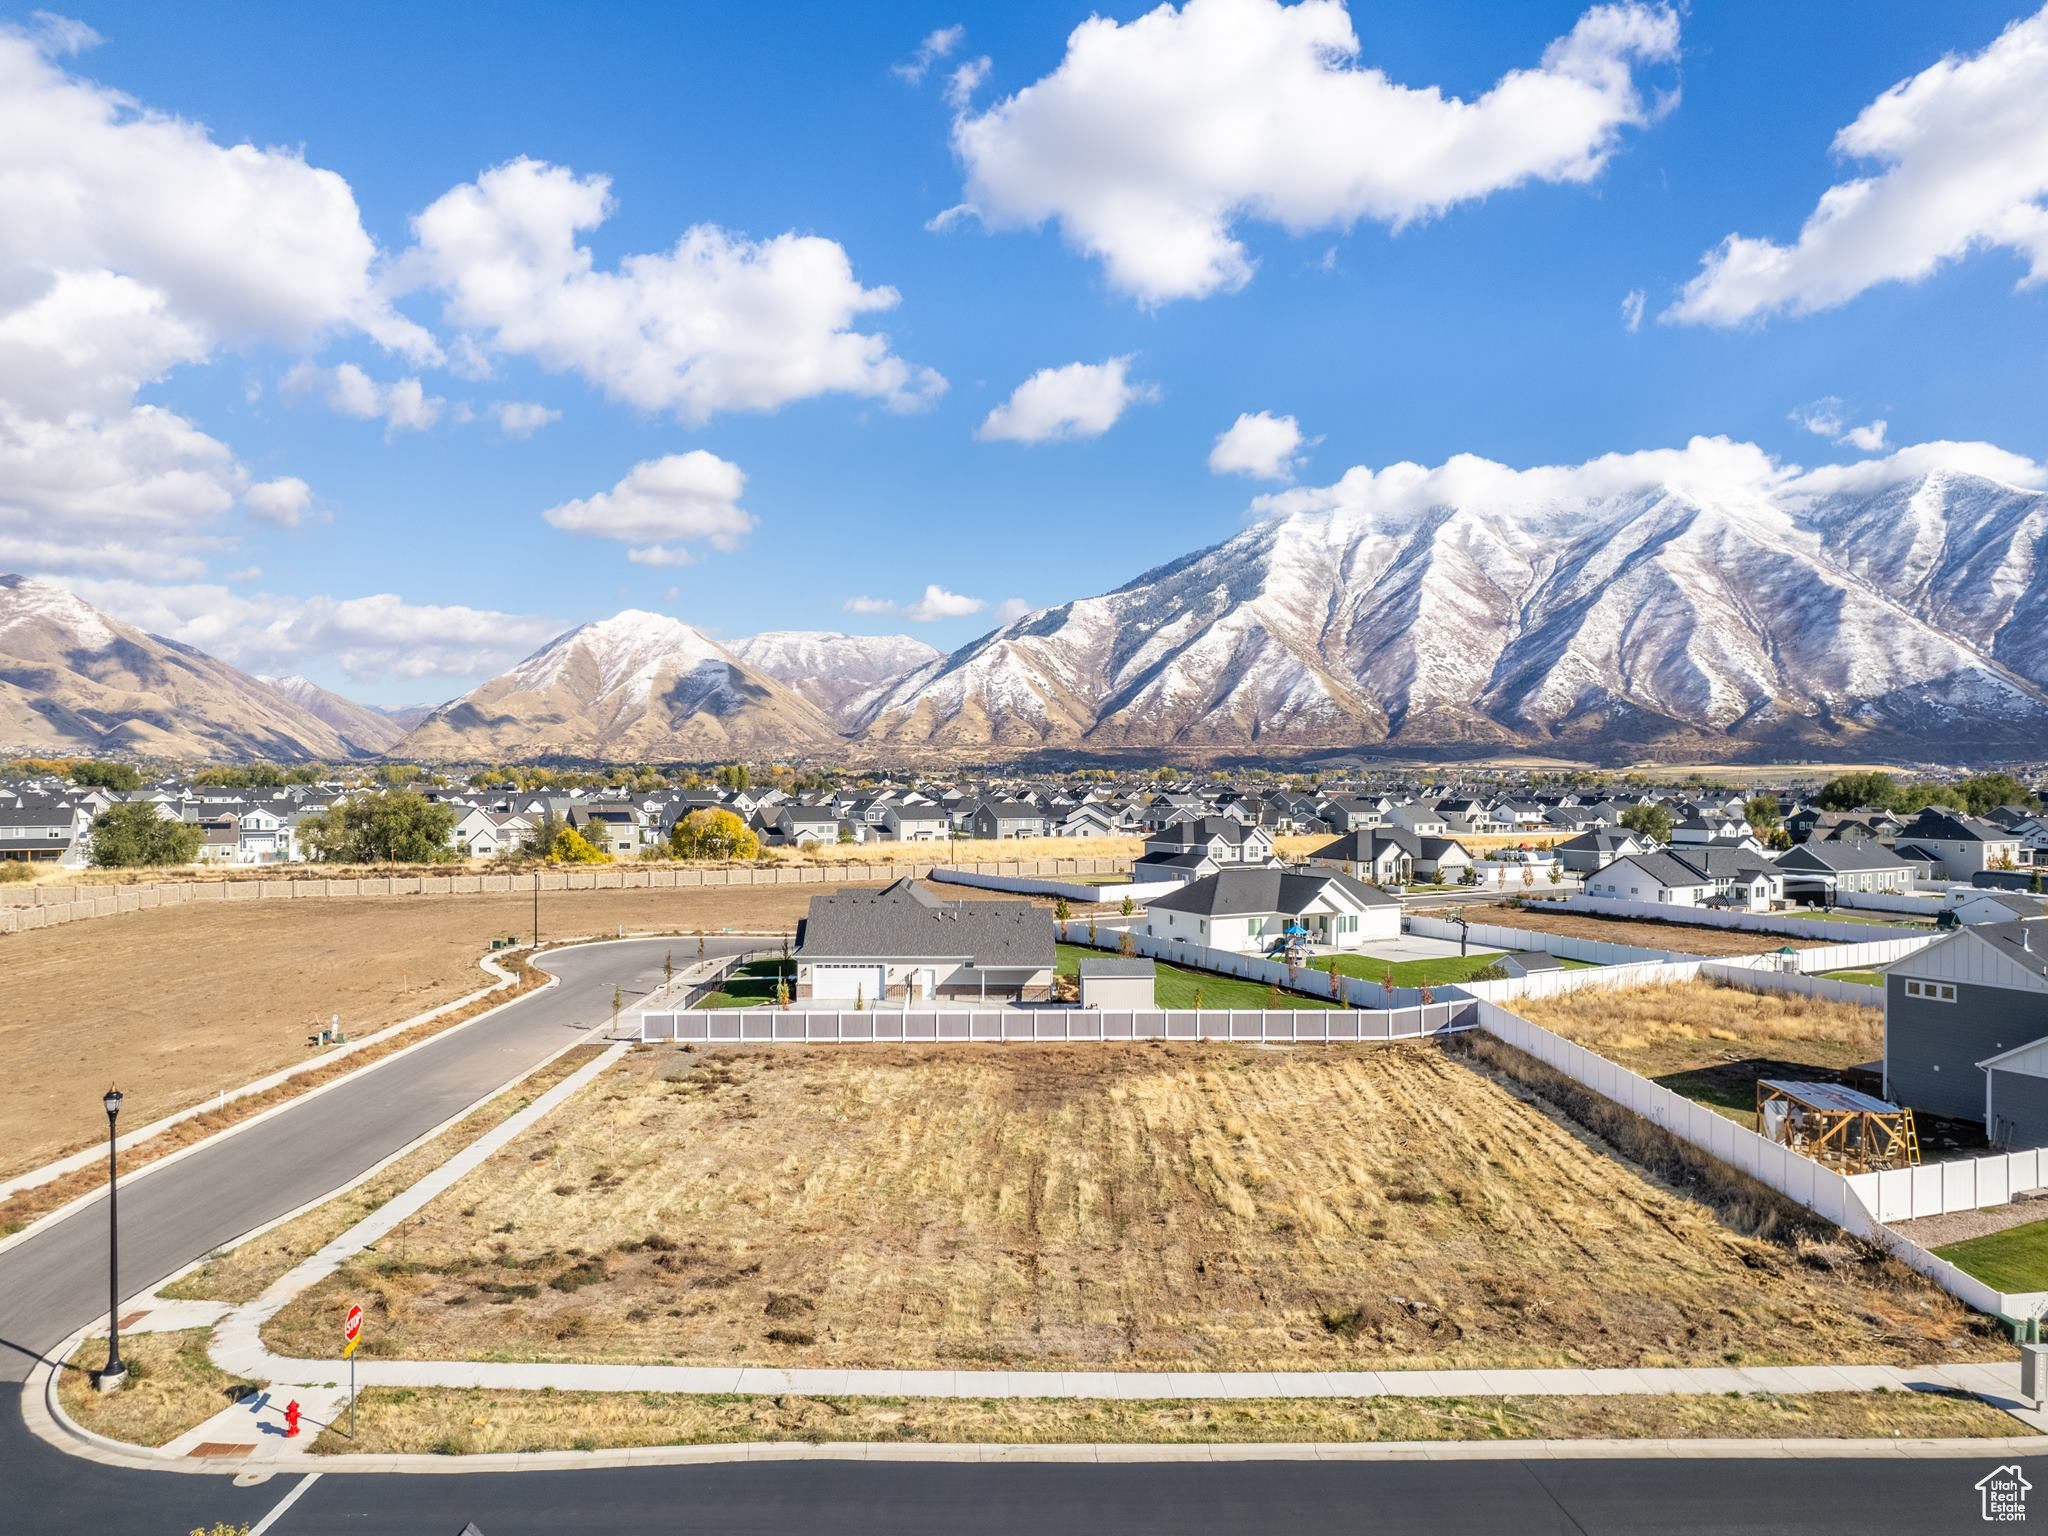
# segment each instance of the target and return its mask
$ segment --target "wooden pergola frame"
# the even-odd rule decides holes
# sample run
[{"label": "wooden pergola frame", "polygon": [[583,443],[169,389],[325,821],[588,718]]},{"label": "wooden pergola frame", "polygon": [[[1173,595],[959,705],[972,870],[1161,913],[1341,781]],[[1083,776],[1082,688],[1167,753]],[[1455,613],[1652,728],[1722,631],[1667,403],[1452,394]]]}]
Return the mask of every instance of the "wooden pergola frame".
[{"label": "wooden pergola frame", "polygon": [[1783,1101],[1791,1107],[1789,1124],[1794,1119],[1806,1139],[1800,1150],[1822,1164],[1850,1173],[1909,1166],[1918,1162],[1917,1138],[1912,1132],[1911,1111],[1893,1106],[1884,1111],[1868,1109],[1845,1109],[1812,1101],[1797,1092],[1798,1084],[1772,1084],[1760,1079],[1756,1085],[1757,1128],[1761,1132],[1765,1127],[1764,1106],[1771,1101]]}]

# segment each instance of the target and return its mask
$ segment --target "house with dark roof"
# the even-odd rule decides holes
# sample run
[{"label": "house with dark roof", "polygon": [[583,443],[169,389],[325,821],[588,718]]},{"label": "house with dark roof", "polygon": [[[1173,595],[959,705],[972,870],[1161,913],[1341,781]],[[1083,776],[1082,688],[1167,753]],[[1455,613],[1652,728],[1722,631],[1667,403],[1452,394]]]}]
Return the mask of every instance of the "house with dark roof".
[{"label": "house with dark roof", "polygon": [[812,897],[806,918],[799,923],[794,951],[797,997],[852,1005],[894,1001],[1038,1001],[1050,998],[1055,960],[1054,930],[1045,910],[1027,901],[949,901],[907,877],[879,891],[849,890]]},{"label": "house with dark roof", "polygon": [[1783,876],[1788,897],[1829,903],[1840,893],[1884,893],[1910,890],[1916,867],[1871,838],[1812,840],[1779,854],[1774,861]]},{"label": "house with dark roof", "polygon": [[1405,885],[1413,881],[1416,842],[1410,835],[1383,830],[1358,830],[1346,834],[1313,850],[1306,860],[1311,866],[1332,869],[1358,880],[1378,885]]},{"label": "house with dark roof", "polygon": [[1585,893],[1595,898],[1696,907],[1705,905],[1716,892],[1713,879],[1669,852],[1655,851],[1621,857],[1587,879]]},{"label": "house with dark roof", "polygon": [[1983,1123],[2001,1145],[2048,1145],[2048,1049],[2029,1054],[2020,1049],[2048,1041],[2048,918],[1958,926],[1923,948],[1885,967],[1884,1096],[1914,1109]]},{"label": "house with dark roof", "polygon": [[1979,871],[2016,868],[2021,854],[2021,840],[2009,831],[1975,819],[1929,807],[1903,826],[1897,834],[1896,852],[1904,858],[1924,858],[1933,868],[1937,877],[1966,880]]},{"label": "house with dark roof", "polygon": [[1400,936],[1401,908],[1397,899],[1333,869],[1225,868],[1147,903],[1144,931],[1153,937],[1238,953],[1267,953],[1295,941],[1313,950],[1356,950]]},{"label": "house with dark roof", "polygon": [[1553,849],[1565,871],[1582,875],[1593,875],[1619,858],[1651,851],[1653,844],[1629,830],[1596,824],[1590,829],[1555,845]]}]

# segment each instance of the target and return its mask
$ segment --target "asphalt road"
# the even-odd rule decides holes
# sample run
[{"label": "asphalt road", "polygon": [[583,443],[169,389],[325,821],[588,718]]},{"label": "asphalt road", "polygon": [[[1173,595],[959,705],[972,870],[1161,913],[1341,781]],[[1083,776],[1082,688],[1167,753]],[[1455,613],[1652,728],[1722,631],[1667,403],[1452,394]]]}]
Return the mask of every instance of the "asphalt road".
[{"label": "asphalt road", "polygon": [[[1937,1461],[1644,1461],[1019,1465],[797,1463],[438,1476],[321,1476],[267,1528],[266,1536],[351,1532],[459,1533],[471,1522],[486,1536],[575,1536],[581,1532],[854,1533],[1062,1533],[1343,1532],[1684,1533],[1983,1530],[1974,1483],[1993,1467],[1990,1457]],[[141,1291],[215,1246],[339,1185],[607,1016],[614,983],[633,994],[654,986],[671,940],[653,940],[564,952],[547,962],[564,983],[125,1188],[122,1199],[123,1295]],[[20,1412],[0,1410],[0,1532],[172,1536],[221,1521],[256,1526],[298,1486],[293,1473],[242,1489],[224,1477],[112,1469],[71,1457],[29,1435]],[[104,1206],[97,1202],[0,1256],[0,1381],[20,1381],[38,1355],[102,1313],[106,1287]],[[2025,1465],[2048,1509],[2048,1461]],[[714,954],[748,946],[745,940],[709,940]]]},{"label": "asphalt road", "polygon": [[[142,1292],[203,1254],[347,1182],[394,1151],[566,1044],[576,1030],[608,1021],[613,985],[636,997],[660,983],[663,960],[679,941],[654,939],[568,949],[542,960],[562,984],[522,998],[486,1021],[456,1031],[270,1119],[122,1186],[120,1294]],[[0,1255],[0,1382],[23,1380],[39,1354],[104,1312],[107,1292],[104,1197]],[[756,946],[759,940],[708,938],[707,954],[718,955]]]}]

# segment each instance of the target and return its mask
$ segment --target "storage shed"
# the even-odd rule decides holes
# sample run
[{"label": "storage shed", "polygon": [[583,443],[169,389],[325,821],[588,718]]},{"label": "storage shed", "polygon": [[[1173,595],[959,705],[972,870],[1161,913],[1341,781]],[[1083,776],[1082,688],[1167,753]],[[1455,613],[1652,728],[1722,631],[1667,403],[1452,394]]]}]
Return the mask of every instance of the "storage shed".
[{"label": "storage shed", "polygon": [[1155,1007],[1155,963],[1149,958],[1087,957],[1080,960],[1078,967],[1080,1006],[1087,1008],[1122,1010],[1148,1010]]}]

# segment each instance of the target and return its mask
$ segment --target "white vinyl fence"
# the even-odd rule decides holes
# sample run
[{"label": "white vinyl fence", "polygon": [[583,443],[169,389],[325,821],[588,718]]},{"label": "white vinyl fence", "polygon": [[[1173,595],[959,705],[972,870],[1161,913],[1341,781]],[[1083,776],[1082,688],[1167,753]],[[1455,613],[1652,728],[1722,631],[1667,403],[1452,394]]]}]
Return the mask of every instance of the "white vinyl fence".
[{"label": "white vinyl fence", "polygon": [[642,1040],[707,1043],[792,1044],[1200,1041],[1256,1043],[1366,1043],[1421,1039],[1473,1027],[1471,1001],[1456,999],[1449,1002],[1394,1010],[1121,1010],[1066,1007],[831,1011],[758,1007],[647,1013],[640,1018]]},{"label": "white vinyl fence", "polygon": [[[1235,952],[1218,950],[1179,939],[1161,939],[1132,930],[1130,934],[1135,954],[1190,968],[1248,980],[1373,1011],[1422,1005],[1421,988],[1395,987],[1390,992],[1379,982],[1338,974],[1334,991],[1327,973],[1307,962],[1290,969],[1287,964]],[[1055,928],[1061,942],[1117,951],[1126,930],[1106,924],[1095,925],[1095,938],[1089,939],[1090,925],[1085,919],[1071,919]],[[1447,985],[1430,989],[1433,997],[1447,989]]]},{"label": "white vinyl fence", "polygon": [[1735,912],[1670,903],[1640,902],[1579,894],[1562,902],[1564,909],[1588,914],[1635,918],[1810,939],[1833,939],[1852,943],[1872,935],[1875,924],[1800,918],[1778,914]]},{"label": "white vinyl fence", "polygon": [[1071,901],[1089,903],[1120,902],[1126,897],[1141,906],[1152,900],[1179,890],[1187,882],[1179,880],[1118,883],[1100,886],[1052,879],[991,874],[967,869],[933,868],[929,877],[932,881],[1014,893],[1064,897]]},{"label": "white vinyl fence", "polygon": [[1931,932],[1926,934],[1820,946],[1795,952],[1799,971],[1810,974],[1847,969],[1868,969],[1902,959],[1934,943],[1941,935]]},{"label": "white vinyl fence", "polygon": [[1780,992],[1819,997],[1828,1000],[1875,1008],[1884,1006],[1883,987],[1716,961],[1703,964],[1700,973],[1704,978],[1751,992]]},{"label": "white vinyl fence", "polygon": [[1855,1175],[1850,1181],[1880,1221],[1894,1222],[2006,1204],[2019,1194],[2048,1187],[2048,1149],[2029,1150]]},{"label": "white vinyl fence", "polygon": [[2000,1177],[2041,1176],[2040,1160],[2029,1171],[2021,1160],[2045,1158],[2041,1153],[2014,1154],[2002,1159],[1977,1159],[1975,1163],[2003,1162],[2018,1166],[1947,1175],[1947,1164],[1894,1172],[1845,1176],[1487,1001],[1477,1002],[1477,1025],[1608,1099],[1648,1119],[1682,1141],[1749,1175],[1854,1235],[1883,1243],[1902,1261],[1975,1310],[2013,1318],[2039,1317],[2048,1311],[2048,1292],[2002,1293],[1883,1226],[1884,1200],[1945,1200],[1951,1177],[1959,1200],[1965,1187],[1973,1193],[1994,1194]]},{"label": "white vinyl fence", "polygon": [[[1472,923],[1466,936],[1474,949],[1537,951],[1603,966],[1687,958],[1674,952],[1502,925]],[[1457,924],[1447,919],[1419,913],[1404,914],[1404,929],[1415,936],[1457,941],[1461,934]]]},{"label": "white vinyl fence", "polygon": [[1497,1004],[1511,998],[1546,998],[1590,989],[1611,990],[1646,986],[1680,984],[1696,978],[1705,963],[1699,956],[1683,960],[1649,961],[1557,971],[1542,971],[1518,978],[1455,983],[1454,991]]},{"label": "white vinyl fence", "polygon": [[1835,906],[1848,909],[1912,915],[1932,921],[1946,904],[1940,893],[1922,893],[1837,891],[1833,899]]}]

